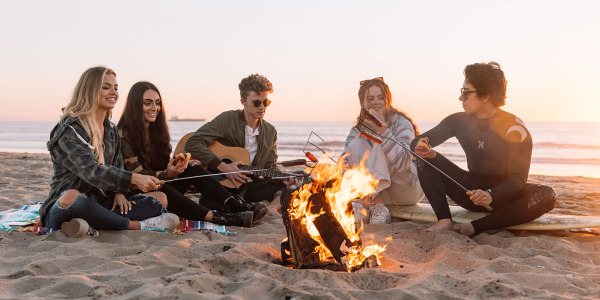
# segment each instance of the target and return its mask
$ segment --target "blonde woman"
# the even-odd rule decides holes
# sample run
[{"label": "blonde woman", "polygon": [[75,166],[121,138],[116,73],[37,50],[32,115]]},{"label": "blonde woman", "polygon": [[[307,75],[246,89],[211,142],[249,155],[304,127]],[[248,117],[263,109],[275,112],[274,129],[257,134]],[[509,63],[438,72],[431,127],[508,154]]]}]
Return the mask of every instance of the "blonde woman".
[{"label": "blonde woman", "polygon": [[54,170],[49,196],[40,209],[41,224],[48,228],[59,228],[69,236],[84,236],[90,226],[97,229],[119,230],[153,228],[175,228],[180,221],[176,215],[163,213],[167,204],[166,196],[160,192],[134,195],[129,192],[130,185],[134,185],[143,191],[151,191],[157,188],[158,179],[151,176],[136,174],[123,170],[123,162],[120,150],[120,140],[117,127],[109,121],[119,96],[116,73],[112,70],[102,66],[90,68],[84,72],[76,85],[70,102],[64,109],[59,122],[51,132],[47,147],[50,152]]},{"label": "blonde woman", "polygon": [[[352,128],[347,138],[344,153],[348,154],[346,161],[352,166],[357,165],[365,158],[365,165],[369,171],[379,182],[376,188],[376,193],[369,199],[353,203],[354,210],[358,226],[361,220],[371,223],[389,223],[391,219],[389,211],[385,205],[412,205],[423,199],[424,195],[419,183],[416,168],[412,161],[412,155],[399,145],[389,139],[402,143],[409,144],[418,132],[418,128],[406,114],[391,106],[392,98],[389,86],[379,77],[361,81],[358,94],[361,107],[361,112],[356,126]],[[386,138],[382,144],[376,144],[360,135],[361,129]],[[364,109],[384,124],[377,124],[364,116]]]}]

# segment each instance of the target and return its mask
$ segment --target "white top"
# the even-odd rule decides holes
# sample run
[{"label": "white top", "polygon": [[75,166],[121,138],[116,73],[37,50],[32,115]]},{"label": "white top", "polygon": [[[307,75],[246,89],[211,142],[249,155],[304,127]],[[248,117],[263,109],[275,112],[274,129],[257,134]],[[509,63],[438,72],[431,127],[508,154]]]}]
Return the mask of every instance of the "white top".
[{"label": "white top", "polygon": [[253,129],[247,125],[245,127],[245,149],[249,151],[250,157],[250,163],[251,165],[253,161],[258,149],[258,146],[257,137],[259,133],[259,126],[255,129]]}]

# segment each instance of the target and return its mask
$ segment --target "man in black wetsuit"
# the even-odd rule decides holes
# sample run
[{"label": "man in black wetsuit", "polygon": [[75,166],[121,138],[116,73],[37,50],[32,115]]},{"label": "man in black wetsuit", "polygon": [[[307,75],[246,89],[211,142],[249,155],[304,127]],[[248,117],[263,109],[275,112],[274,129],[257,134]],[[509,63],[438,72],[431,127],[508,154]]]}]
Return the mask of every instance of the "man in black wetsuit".
[{"label": "man in black wetsuit", "polygon": [[[454,230],[466,235],[472,236],[486,230],[502,228],[524,223],[535,219],[552,209],[556,199],[556,194],[551,186],[527,183],[532,150],[532,138],[524,123],[517,117],[499,108],[505,104],[507,82],[498,62],[472,64],[465,67],[464,72],[465,78],[459,99],[462,103],[464,111],[450,115],[434,128],[416,137],[410,145],[416,154],[430,162],[470,191],[469,193],[430,166],[418,160],[417,166],[420,184],[439,221],[427,230],[429,231]],[[466,154],[468,171],[460,168],[432,148],[452,137],[456,137]],[[446,195],[464,208],[473,211],[490,211],[489,215],[466,224],[453,225]]]}]

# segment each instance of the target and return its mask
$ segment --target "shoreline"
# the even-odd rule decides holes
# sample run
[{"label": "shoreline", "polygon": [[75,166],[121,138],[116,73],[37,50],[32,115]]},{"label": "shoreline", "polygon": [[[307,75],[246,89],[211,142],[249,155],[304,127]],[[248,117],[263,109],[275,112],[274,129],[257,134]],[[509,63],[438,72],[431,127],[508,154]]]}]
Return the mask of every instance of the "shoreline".
[{"label": "shoreline", "polygon": [[[482,233],[472,239],[450,231],[435,233],[423,232],[431,223],[394,219],[391,224],[365,226],[365,234],[382,245],[390,235],[392,239],[383,255],[380,267],[349,273],[320,270],[294,270],[280,265],[280,243],[286,236],[280,216],[268,215],[252,228],[227,227],[238,234],[230,236],[204,231],[191,232],[180,235],[142,231],[101,231],[99,238],[70,239],[58,232],[36,237],[33,233],[0,232],[0,244],[3,248],[3,255],[0,259],[0,294],[8,298],[106,298],[174,297],[212,299],[219,297],[276,299],[335,298],[515,298],[594,298],[600,295],[600,234],[594,230],[530,232],[499,230]],[[0,211],[46,199],[53,170],[48,154],[14,153],[0,152]],[[552,185],[558,193],[558,202],[552,213],[579,215],[600,215],[600,182],[599,178],[531,175],[529,181]]]}]

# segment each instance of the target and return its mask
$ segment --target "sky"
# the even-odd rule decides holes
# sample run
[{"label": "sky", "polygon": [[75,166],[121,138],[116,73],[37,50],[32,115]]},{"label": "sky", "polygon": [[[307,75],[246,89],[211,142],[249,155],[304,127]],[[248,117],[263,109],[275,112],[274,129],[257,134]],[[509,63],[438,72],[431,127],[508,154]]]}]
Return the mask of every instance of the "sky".
[{"label": "sky", "polygon": [[391,89],[394,106],[410,115],[417,122],[434,122],[462,109],[458,97],[464,78],[462,71],[466,65],[477,62],[498,61],[507,76],[508,88],[505,109],[527,122],[598,121],[600,110],[600,17],[600,1],[228,1],[0,1],[0,82],[1,100],[0,121],[58,120],[61,108],[68,103],[72,90],[83,71],[92,66],[105,65],[116,71],[120,89],[120,99],[113,113],[113,122],[118,121],[131,84],[143,80],[151,81],[160,88],[167,115],[172,116],[212,119],[222,111],[241,108],[238,83],[249,74],[258,73],[268,77],[275,87],[265,119],[271,121],[353,121],[360,110],[357,94],[360,80],[382,76]]}]

